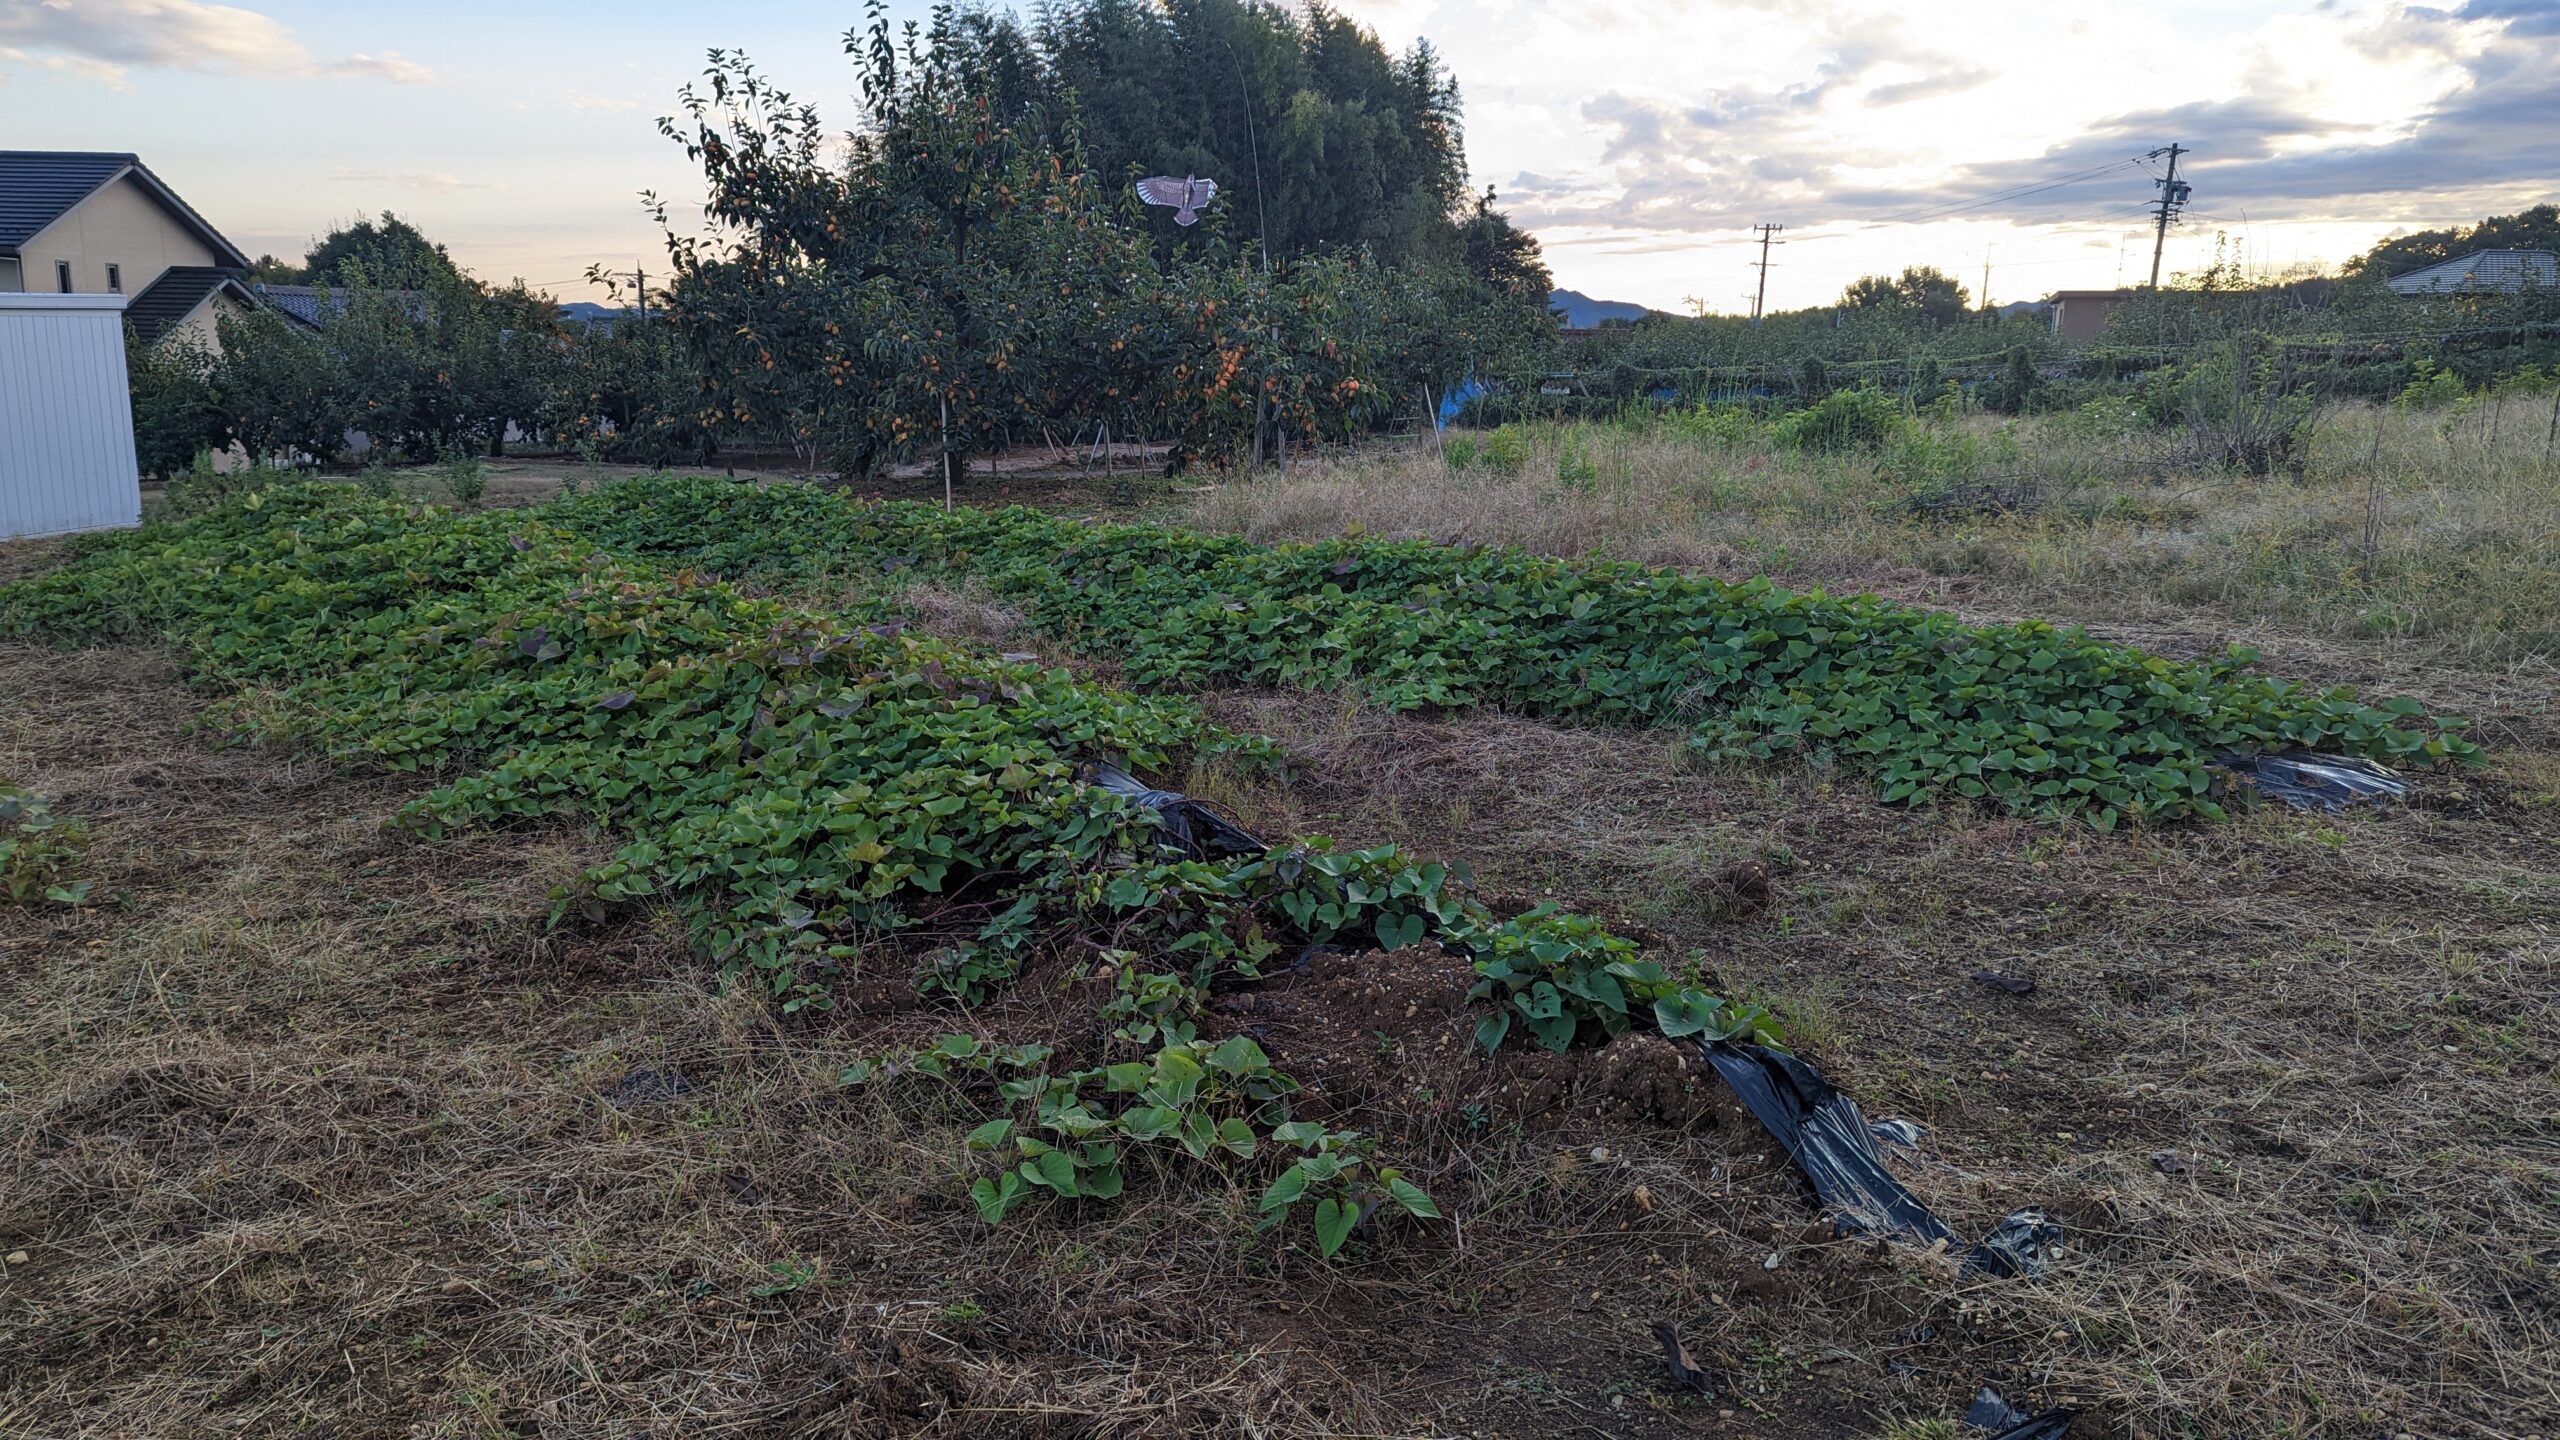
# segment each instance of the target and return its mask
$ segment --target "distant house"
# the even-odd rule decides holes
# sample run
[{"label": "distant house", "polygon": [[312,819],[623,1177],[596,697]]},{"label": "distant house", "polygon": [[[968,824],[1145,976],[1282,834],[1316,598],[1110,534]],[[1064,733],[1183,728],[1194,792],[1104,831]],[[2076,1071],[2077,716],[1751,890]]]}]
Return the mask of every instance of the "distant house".
[{"label": "distant house", "polygon": [[348,303],[348,291],[342,287],[278,284],[259,282],[252,287],[258,298],[289,319],[314,330],[343,313]]},{"label": "distant house", "polygon": [[155,345],[174,335],[190,336],[217,353],[220,348],[218,321],[224,313],[245,313],[258,303],[238,271],[212,266],[172,266],[127,304],[125,318],[145,345]]},{"label": "distant house", "polygon": [[[350,287],[338,286],[257,282],[248,287],[256,298],[291,321],[316,331],[347,314],[358,292]],[[432,315],[429,293],[415,289],[376,291],[395,298],[402,313],[409,321],[423,323]]]},{"label": "distant house", "polygon": [[223,313],[256,305],[244,282],[250,261],[130,152],[0,151],[0,292],[121,295],[129,297],[125,317],[149,343],[187,334],[218,348],[217,318]]},{"label": "distant house", "polygon": [[2385,283],[2395,292],[2404,296],[2455,294],[2515,294],[2529,288],[2560,288],[2560,257],[2547,250],[2489,249],[2438,262],[2389,278]]},{"label": "distant house", "polygon": [[2140,292],[2115,288],[2111,290],[2064,290],[2055,292],[2048,302],[2053,333],[2067,342],[2084,343],[2097,338],[2115,312]]}]

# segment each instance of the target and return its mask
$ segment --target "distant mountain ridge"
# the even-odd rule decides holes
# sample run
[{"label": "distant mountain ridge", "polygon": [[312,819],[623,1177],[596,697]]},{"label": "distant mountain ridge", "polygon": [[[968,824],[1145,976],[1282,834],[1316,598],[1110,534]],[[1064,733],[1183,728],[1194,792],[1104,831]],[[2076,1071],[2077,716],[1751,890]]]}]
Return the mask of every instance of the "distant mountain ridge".
[{"label": "distant mountain ridge", "polygon": [[1573,290],[1559,289],[1550,293],[1549,310],[1563,312],[1565,326],[1572,328],[1591,328],[1607,320],[1637,320],[1653,312],[1649,307],[1635,303],[1598,300]]}]

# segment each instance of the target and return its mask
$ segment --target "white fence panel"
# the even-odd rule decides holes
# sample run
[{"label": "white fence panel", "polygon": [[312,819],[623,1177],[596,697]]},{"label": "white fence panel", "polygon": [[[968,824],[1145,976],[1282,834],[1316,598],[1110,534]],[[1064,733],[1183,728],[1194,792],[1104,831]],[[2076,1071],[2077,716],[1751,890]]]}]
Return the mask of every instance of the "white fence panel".
[{"label": "white fence panel", "polygon": [[126,364],[122,296],[0,293],[0,540],[137,525],[140,518],[140,492]]}]

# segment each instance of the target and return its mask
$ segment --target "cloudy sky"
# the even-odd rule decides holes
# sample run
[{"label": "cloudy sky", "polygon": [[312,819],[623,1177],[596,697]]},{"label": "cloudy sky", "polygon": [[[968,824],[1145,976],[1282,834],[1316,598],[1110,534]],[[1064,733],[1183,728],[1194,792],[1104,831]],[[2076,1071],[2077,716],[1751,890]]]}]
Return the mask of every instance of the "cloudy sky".
[{"label": "cloudy sky", "polygon": [[[1666,308],[1747,308],[1755,221],[1787,225],[1768,283],[1773,307],[1822,303],[1861,273],[1934,263],[2002,301],[2144,277],[2157,147],[2183,143],[2195,210],[2169,240],[2168,271],[2206,264],[2219,238],[2256,269],[2340,260],[2392,231],[2451,223],[2560,198],[2560,0],[2448,0],[2448,5],[2237,0],[1905,0],[1889,5],[1836,0],[1342,0],[1395,46],[1427,34],[1464,85],[1471,166],[1543,240],[1560,285]],[[849,119],[852,76],[837,39],[860,15],[856,0],[360,3],[356,0],[0,0],[0,146],[134,150],[247,251],[296,256],[332,222],[385,207],[413,218],[483,277],[522,277],[575,296],[587,265],[646,265],[659,251],[637,193],[688,194],[683,158],[652,126],[710,46],[743,47],[795,92]]]}]

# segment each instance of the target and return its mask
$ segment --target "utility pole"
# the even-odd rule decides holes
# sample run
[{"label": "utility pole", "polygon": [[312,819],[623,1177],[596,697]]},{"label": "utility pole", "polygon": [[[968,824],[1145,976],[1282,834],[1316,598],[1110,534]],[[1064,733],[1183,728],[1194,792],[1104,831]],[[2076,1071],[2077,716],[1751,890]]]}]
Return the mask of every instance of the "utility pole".
[{"label": "utility pole", "polygon": [[1757,326],[1762,316],[1765,300],[1766,278],[1770,262],[1768,256],[1769,249],[1773,242],[1773,236],[1785,228],[1783,224],[1764,222],[1753,227],[1760,237],[1761,257],[1757,264],[1759,272],[1759,283],[1753,299],[1752,322]]},{"label": "utility pole", "polygon": [[644,325],[648,319],[645,268],[635,268],[635,277],[639,319]]},{"label": "utility pole", "polygon": [[2166,177],[2156,182],[2161,192],[2156,214],[2155,250],[2148,287],[2156,292],[2167,225],[2188,200],[2192,188],[2176,180],[2177,157],[2189,151],[2175,142],[2170,146],[2152,151],[2146,158],[2167,157]]},{"label": "utility pole", "polygon": [[1979,303],[1984,310],[1988,311],[1991,307],[1991,297],[1989,287],[1990,261],[1989,251],[1986,247],[1981,288],[1979,294]]}]

